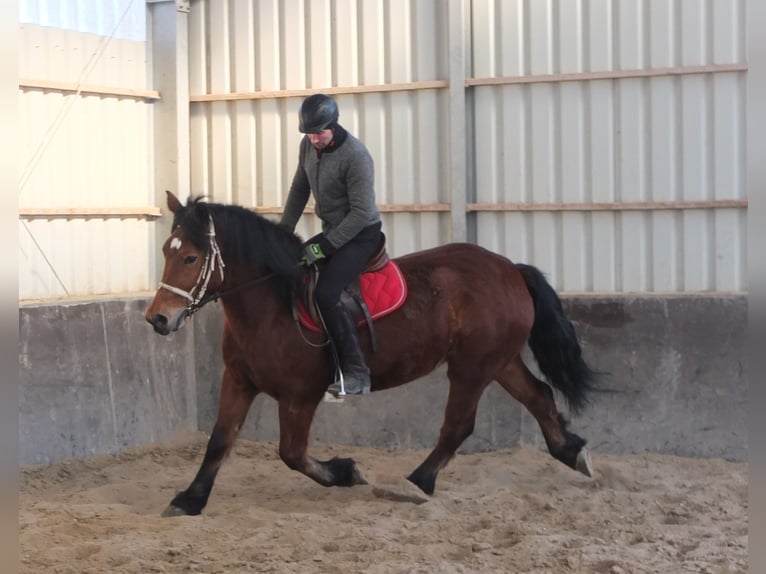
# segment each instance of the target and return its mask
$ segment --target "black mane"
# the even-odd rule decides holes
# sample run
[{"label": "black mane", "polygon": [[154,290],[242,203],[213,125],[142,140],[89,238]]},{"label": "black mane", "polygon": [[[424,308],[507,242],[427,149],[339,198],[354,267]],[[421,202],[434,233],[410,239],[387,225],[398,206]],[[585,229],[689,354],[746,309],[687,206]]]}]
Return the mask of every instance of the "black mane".
[{"label": "black mane", "polygon": [[273,272],[283,284],[280,290],[290,296],[300,284],[307,269],[299,264],[302,253],[302,242],[300,237],[283,227],[242,206],[203,202],[203,195],[195,198],[189,198],[185,206],[174,214],[173,229],[180,227],[184,233],[197,248],[205,250],[209,247],[209,238],[207,234],[209,216],[212,216],[216,232],[216,238],[226,265],[231,267],[243,265],[255,269],[260,276]]}]

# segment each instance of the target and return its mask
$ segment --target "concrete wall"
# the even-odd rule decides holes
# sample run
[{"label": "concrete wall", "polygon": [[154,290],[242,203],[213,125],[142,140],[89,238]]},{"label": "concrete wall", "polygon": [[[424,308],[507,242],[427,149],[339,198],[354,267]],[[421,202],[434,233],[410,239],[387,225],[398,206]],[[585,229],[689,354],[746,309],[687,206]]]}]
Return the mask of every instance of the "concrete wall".
[{"label": "concrete wall", "polygon": [[699,297],[678,296],[667,298],[640,297],[619,299],[605,298],[574,299],[567,302],[567,312],[577,326],[587,354],[598,369],[611,373],[603,382],[614,391],[597,397],[592,407],[575,425],[588,438],[594,451],[620,453],[648,451],[692,456],[721,457],[737,460],[747,460],[748,436],[747,425],[748,374],[747,327],[747,298],[743,296],[721,296]]},{"label": "concrete wall", "polygon": [[192,329],[182,330],[173,339],[155,335],[142,316],[148,301],[142,298],[92,302],[22,306],[19,310],[19,460],[21,464],[48,463],[67,457],[83,457],[99,453],[113,453],[138,444],[166,440],[182,430],[197,429],[197,403],[195,394],[194,333]]},{"label": "concrete wall", "polygon": [[[574,321],[587,359],[594,369],[605,373],[600,384],[609,390],[595,395],[589,408],[581,416],[572,419],[571,429],[588,439],[593,451],[609,453],[655,452],[746,460],[748,441],[746,419],[747,383],[747,298],[741,295],[717,296],[637,297],[564,297],[565,312]],[[322,403],[315,419],[312,434],[315,441],[325,443],[372,445],[387,448],[432,448],[437,438],[449,387],[444,366],[429,376],[405,386],[362,397],[348,397],[343,404]],[[482,398],[473,435],[464,444],[461,450],[467,452],[514,446],[520,442],[545,445],[535,420],[497,384],[491,385]],[[220,354],[204,355],[204,377],[198,377],[199,428],[210,433],[215,419],[220,369]],[[276,402],[268,397],[257,397],[241,434],[250,439],[277,440],[278,434]],[[202,312],[195,317],[196,329],[204,330],[208,342],[218,345],[223,322],[219,309]],[[534,371],[534,362],[526,361]]]},{"label": "concrete wall", "polygon": [[[20,307],[20,463],[45,463],[68,457],[114,452],[140,443],[165,441],[179,431],[197,428],[210,433],[215,419],[222,363],[219,349],[223,319],[220,305],[213,303],[198,313],[187,327],[168,337],[156,336],[142,318],[147,299]],[[591,406],[571,423],[572,429],[587,438],[594,452],[614,453],[655,452],[746,460],[748,441],[746,422],[747,380],[747,297],[718,295],[699,297],[564,297],[565,309],[575,323],[587,358],[595,369],[610,373],[602,381],[609,391],[594,396]],[[406,386],[363,397],[348,397],[343,404],[321,404],[314,422],[311,438],[318,443],[372,445],[384,448],[431,448],[439,432],[448,386],[443,366],[431,375]],[[486,450],[524,443],[544,445],[536,421],[498,385],[492,384],[482,399],[473,436],[462,447],[463,452]],[[252,407],[241,436],[258,440],[277,440],[278,434],[275,400],[259,396]]]}]

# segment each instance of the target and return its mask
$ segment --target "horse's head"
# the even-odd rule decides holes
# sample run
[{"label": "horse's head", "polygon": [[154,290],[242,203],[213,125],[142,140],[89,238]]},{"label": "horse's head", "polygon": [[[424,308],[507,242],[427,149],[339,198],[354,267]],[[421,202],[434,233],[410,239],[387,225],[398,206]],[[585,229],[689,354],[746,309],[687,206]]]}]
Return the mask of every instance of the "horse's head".
[{"label": "horse's head", "polygon": [[145,317],[157,333],[166,335],[177,330],[183,326],[184,320],[197,310],[206,292],[214,292],[221,287],[224,277],[224,265],[216,239],[214,222],[208,206],[204,202],[192,201],[184,207],[175,195],[167,191],[167,206],[174,215],[172,232],[164,244],[162,249],[165,263],[160,286],[146,312]]}]

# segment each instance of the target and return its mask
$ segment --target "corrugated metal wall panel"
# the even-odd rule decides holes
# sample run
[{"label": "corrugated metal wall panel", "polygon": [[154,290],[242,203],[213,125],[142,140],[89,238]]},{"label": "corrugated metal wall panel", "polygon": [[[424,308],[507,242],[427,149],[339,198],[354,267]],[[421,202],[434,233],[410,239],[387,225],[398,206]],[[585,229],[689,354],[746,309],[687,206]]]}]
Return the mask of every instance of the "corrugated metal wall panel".
[{"label": "corrugated metal wall panel", "polygon": [[141,255],[150,251],[149,236],[146,222],[132,219],[108,219],[95,218],[86,220],[80,219],[62,220],[34,220],[19,224],[19,246],[20,258],[19,291],[20,299],[51,298],[70,296],[88,296],[102,294],[115,294],[148,290],[150,285],[149,266],[141,263]]},{"label": "corrugated metal wall panel", "polygon": [[[744,2],[709,0],[696,2],[635,1],[511,2],[474,0],[472,4],[472,79],[549,75],[549,79],[504,85],[475,85],[469,100],[475,131],[473,142],[475,201],[480,204],[565,204],[560,210],[478,212],[476,216],[477,242],[517,260],[530,262],[547,271],[557,288],[567,291],[649,292],[746,290],[746,208],[717,207],[662,210],[661,202],[702,202],[745,199],[744,170],[744,73],[709,70],[689,74],[661,73],[657,76],[577,79],[576,74],[744,63]],[[616,203],[647,204],[647,208],[598,212],[576,210],[578,204]]]},{"label": "corrugated metal wall panel", "polygon": [[[188,17],[191,165],[191,193],[266,210],[273,216],[284,202],[298,158],[297,108],[308,91],[340,87],[341,123],[366,143],[376,161],[376,188],[392,255],[398,255],[450,241],[456,214],[450,213],[450,190],[463,187],[450,180],[450,122],[465,122],[468,151],[466,180],[469,238],[512,258],[540,266],[563,291],[648,292],[746,289],[746,208],[730,200],[745,200],[745,0],[574,0],[567,2],[524,0],[465,0],[466,118],[449,117],[455,90],[414,85],[407,91],[386,91],[386,86],[448,79],[455,38],[447,38],[449,3],[433,0],[256,0],[250,1],[194,0]],[[25,90],[21,92],[22,147],[29,158],[20,196],[21,207],[89,205],[138,206],[152,204],[150,105],[134,99],[64,95]],[[32,0],[22,3],[22,17],[80,32],[23,25],[22,76],[136,88],[145,87],[147,76],[143,3],[114,0],[89,8]],[[54,296],[62,294],[27,234],[27,227],[37,233],[78,294],[148,287],[147,260],[133,258],[137,270],[119,266],[108,280],[92,271],[90,276],[60,246],[87,246],[100,261],[130,245],[145,245],[151,222],[76,219],[50,223],[35,219],[22,229],[22,296]],[[114,29],[117,33],[91,70],[88,58]],[[62,110],[71,105],[43,154],[40,145]],[[305,216],[298,230],[305,237],[320,230],[317,219]],[[195,95],[246,94],[242,99],[195,101]],[[677,202],[717,202],[719,207],[678,208]],[[729,64],[740,64],[739,72],[708,69]],[[707,67],[690,75],[685,66]],[[627,202],[630,208],[599,207]],[[354,88],[383,86],[372,93]]]},{"label": "corrugated metal wall panel", "polygon": [[[447,167],[441,158],[446,149],[446,95],[437,89],[384,93],[354,93],[353,87],[443,79],[446,49],[446,6],[437,1],[408,0],[363,2],[344,0],[278,2],[271,0],[225,3],[208,0],[193,3],[190,15],[190,91],[191,95],[326,89],[339,86],[353,89],[337,96],[343,126],[366,143],[376,162],[376,191],[379,204],[427,204],[447,202]],[[281,96],[244,100],[191,103],[192,192],[206,194],[217,201],[274,209],[283,205],[294,173],[301,134],[297,130],[297,113],[304,93],[291,97]],[[409,214],[385,213],[384,224],[392,254],[400,254],[442,243],[448,234],[449,217],[430,212]],[[320,231],[319,221],[312,215],[303,218],[296,231],[305,237]]]},{"label": "corrugated metal wall panel", "polygon": [[[60,213],[91,208],[147,207],[153,203],[153,192],[150,185],[150,105],[139,99],[80,94],[24,88],[19,91],[19,128],[21,155],[19,205],[22,209],[58,209]],[[19,297],[24,299],[93,295],[150,289],[154,280],[149,277],[149,221],[136,219],[59,216],[53,219],[23,217],[20,222]],[[20,27],[20,77],[50,82],[66,82],[116,88],[147,89],[146,42],[105,37],[89,33],[26,24]],[[84,18],[59,12],[54,15],[41,3],[40,10],[45,10],[48,19],[63,20],[71,27],[84,26]],[[105,26],[98,18],[92,25]]]},{"label": "corrugated metal wall panel", "polygon": [[[135,102],[101,98],[94,96],[65,96],[54,94],[29,93],[23,95],[19,108],[19,120],[23,133],[21,144],[29,161],[23,165],[28,178],[20,191],[19,202],[24,207],[125,206],[146,206],[149,201],[147,148],[148,126],[146,105]],[[39,156],[39,160],[33,161],[41,141],[50,137],[50,142]],[[65,113],[63,118],[59,115],[68,98],[79,98]],[[60,119],[59,128],[53,134],[49,129]]]}]

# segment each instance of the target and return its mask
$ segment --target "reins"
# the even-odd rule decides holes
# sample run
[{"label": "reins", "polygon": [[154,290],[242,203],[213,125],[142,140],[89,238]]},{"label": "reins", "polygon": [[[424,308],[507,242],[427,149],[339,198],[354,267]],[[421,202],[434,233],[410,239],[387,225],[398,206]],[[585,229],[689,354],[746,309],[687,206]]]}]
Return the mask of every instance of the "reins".
[{"label": "reins", "polygon": [[[209,240],[209,247],[197,281],[189,292],[163,282],[159,282],[159,287],[185,298],[190,302],[186,308],[187,316],[191,316],[205,305],[211,301],[215,301],[224,296],[253,286],[274,277],[278,274],[273,272],[246,283],[235,286],[228,289],[205,295],[210,280],[216,269],[217,262],[222,284],[224,280],[224,272],[225,264],[223,260],[220,248],[217,243],[215,228],[212,215],[209,215],[209,227],[207,233]],[[197,296],[193,295],[197,290]]]},{"label": "reins", "polygon": [[189,317],[195,313],[206,304],[212,301],[216,301],[222,297],[236,292],[250,288],[257,284],[273,278],[278,275],[275,271],[268,274],[242,284],[209,294],[198,301],[186,307]]},{"label": "reins", "polygon": [[[216,301],[220,298],[249,288],[276,277],[277,273],[273,272],[242,284],[212,293],[206,294],[209,282],[216,269],[217,262],[222,282],[224,281],[224,272],[225,264],[223,260],[220,248],[217,243],[215,228],[212,216],[209,214],[209,227],[207,233],[209,240],[209,247],[197,281],[189,292],[163,282],[159,282],[159,288],[167,290],[188,300],[189,304],[185,308],[186,316],[190,317],[211,301]],[[311,346],[323,346],[329,343],[327,341],[319,345],[310,342],[304,335],[296,318],[298,329],[304,341]]]}]

